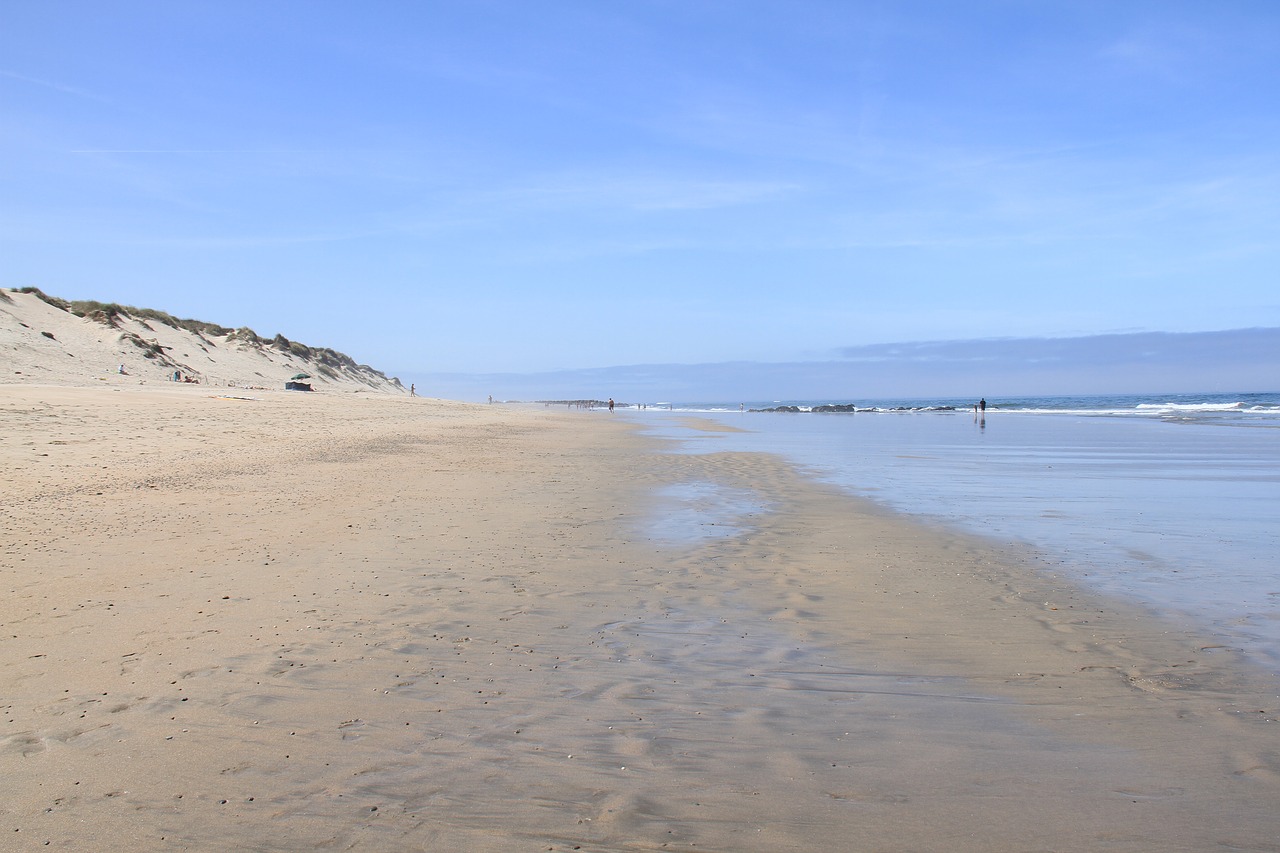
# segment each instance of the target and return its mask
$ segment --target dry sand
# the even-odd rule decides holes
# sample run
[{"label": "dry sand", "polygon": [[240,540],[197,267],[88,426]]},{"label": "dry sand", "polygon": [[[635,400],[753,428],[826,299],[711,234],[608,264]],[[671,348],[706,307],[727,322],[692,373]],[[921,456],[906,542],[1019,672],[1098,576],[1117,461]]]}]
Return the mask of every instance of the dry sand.
[{"label": "dry sand", "polygon": [[[202,388],[65,388],[0,386],[0,448],[5,466],[0,656],[0,850],[571,850],[1133,851],[1280,850],[1280,727],[1275,685],[1189,628],[1088,596],[1056,580],[1041,557],[879,511],[762,454],[673,454],[608,414],[478,406],[384,395],[258,393],[228,400]],[[689,504],[659,498],[665,485],[711,483],[760,505],[744,528],[688,525]]]}]

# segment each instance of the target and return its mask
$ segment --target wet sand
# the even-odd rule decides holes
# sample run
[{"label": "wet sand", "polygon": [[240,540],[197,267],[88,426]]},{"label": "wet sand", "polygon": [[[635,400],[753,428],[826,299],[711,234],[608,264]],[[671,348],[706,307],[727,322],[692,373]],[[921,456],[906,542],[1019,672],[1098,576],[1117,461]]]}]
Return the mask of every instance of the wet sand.
[{"label": "wet sand", "polygon": [[11,475],[4,491],[0,679],[0,849],[253,850],[1280,850],[1280,722],[1276,686],[1186,626],[1085,594],[1054,578],[1052,559],[906,519],[844,495],[766,454],[674,454],[610,416],[372,396],[256,393],[253,400],[219,399],[206,389],[135,390],[0,388],[0,452]]}]

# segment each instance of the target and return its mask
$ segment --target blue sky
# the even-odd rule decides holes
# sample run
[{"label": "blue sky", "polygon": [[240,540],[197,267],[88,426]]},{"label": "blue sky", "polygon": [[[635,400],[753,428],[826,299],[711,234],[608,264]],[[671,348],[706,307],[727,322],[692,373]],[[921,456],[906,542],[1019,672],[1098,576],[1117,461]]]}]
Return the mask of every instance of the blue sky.
[{"label": "blue sky", "polygon": [[[675,2],[45,2],[0,5],[0,285],[148,307],[335,348],[407,380],[439,374],[545,373],[635,365],[743,363],[824,363],[846,359],[850,350],[902,342],[1058,338],[1280,326],[1280,5],[1272,2]],[[961,373],[926,393],[968,393],[975,377]],[[547,387],[546,393],[609,395],[609,388]],[[1079,376],[1098,375],[1085,358]]]}]

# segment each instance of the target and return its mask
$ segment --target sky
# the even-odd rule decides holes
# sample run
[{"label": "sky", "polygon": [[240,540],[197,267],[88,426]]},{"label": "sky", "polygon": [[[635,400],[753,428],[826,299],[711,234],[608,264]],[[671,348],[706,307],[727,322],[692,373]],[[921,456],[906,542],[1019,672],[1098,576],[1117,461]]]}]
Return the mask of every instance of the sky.
[{"label": "sky", "polygon": [[[1049,386],[1072,394],[1101,372],[1088,353],[1100,336],[1176,335],[1280,326],[1280,5],[1269,0],[884,1],[472,0],[465,2],[0,2],[0,287],[36,286],[64,298],[120,302],[334,348],[420,387],[476,399],[504,377],[531,395],[602,397],[625,378],[646,395],[684,376],[691,399],[770,398],[780,376],[807,383],[867,352],[904,352],[891,345],[975,341],[1001,356],[980,370],[940,345],[925,394],[1016,385],[1028,369],[1001,340],[1054,348],[1064,360]],[[1236,336],[1211,335],[1213,362],[1233,371]],[[1132,374],[1149,389],[1190,380],[1172,359],[1166,375]],[[1262,374],[1194,377],[1205,384],[1268,382]]]}]

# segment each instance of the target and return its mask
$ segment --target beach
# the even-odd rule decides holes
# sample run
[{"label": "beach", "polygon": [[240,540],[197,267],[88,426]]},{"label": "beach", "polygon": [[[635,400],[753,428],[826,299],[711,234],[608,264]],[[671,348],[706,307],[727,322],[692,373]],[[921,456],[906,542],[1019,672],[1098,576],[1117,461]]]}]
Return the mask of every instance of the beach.
[{"label": "beach", "polygon": [[[1274,681],[1198,626],[1084,589],[1045,569],[1047,554],[890,511],[814,478],[785,458],[764,452],[696,452],[604,412],[475,405],[387,394],[254,392],[179,386],[0,387],[0,451],[10,474],[4,493],[0,678],[0,849],[131,850],[1124,850],[1280,850],[1280,702]],[[690,416],[688,425],[712,434],[732,427]]]}]

